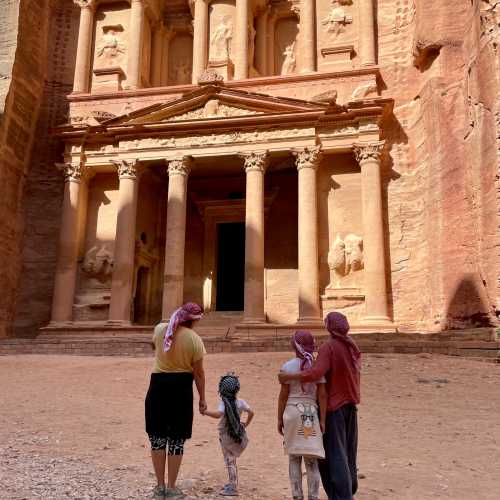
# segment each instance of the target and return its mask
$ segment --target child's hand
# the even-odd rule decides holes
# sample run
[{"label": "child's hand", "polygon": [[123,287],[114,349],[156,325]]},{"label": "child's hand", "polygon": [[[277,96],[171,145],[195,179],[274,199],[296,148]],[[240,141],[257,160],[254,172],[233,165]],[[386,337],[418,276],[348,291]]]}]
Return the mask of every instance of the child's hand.
[{"label": "child's hand", "polygon": [[205,400],[200,400],[199,403],[199,411],[201,415],[205,415],[205,413],[207,410],[207,404]]}]

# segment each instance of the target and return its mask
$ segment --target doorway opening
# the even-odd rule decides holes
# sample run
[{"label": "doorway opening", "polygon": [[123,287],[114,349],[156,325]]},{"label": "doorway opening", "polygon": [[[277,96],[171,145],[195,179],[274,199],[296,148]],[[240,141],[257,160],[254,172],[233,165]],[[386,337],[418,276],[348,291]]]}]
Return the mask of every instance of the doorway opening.
[{"label": "doorway opening", "polygon": [[243,311],[244,307],[244,287],[245,265],[245,223],[236,222],[238,223],[219,223],[217,226],[217,274],[216,307],[216,311]]},{"label": "doorway opening", "polygon": [[136,291],[134,299],[134,306],[133,310],[134,322],[138,324],[147,324],[148,316],[147,318],[148,300],[148,291],[149,269],[142,266],[138,269],[137,274]]}]

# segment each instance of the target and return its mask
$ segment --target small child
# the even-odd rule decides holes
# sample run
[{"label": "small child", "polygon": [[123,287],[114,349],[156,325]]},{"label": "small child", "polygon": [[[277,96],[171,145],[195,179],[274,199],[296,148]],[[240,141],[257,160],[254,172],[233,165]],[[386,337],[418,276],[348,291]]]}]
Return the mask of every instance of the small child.
[{"label": "small child", "polygon": [[[325,459],[322,434],[326,415],[327,397],[324,378],[317,383],[303,383],[296,381],[289,382],[281,385],[278,407],[278,432],[284,436],[285,454],[289,454],[289,474],[292,492],[293,500],[304,500],[302,482],[302,459],[304,459],[307,477],[308,489],[308,500],[319,500],[320,474],[317,459]],[[310,332],[302,331],[297,331],[292,338],[292,345],[297,356],[285,363],[281,370],[287,373],[295,373],[311,368],[313,363],[313,353],[315,349],[314,337]],[[317,398],[320,407],[318,412]]]},{"label": "small child", "polygon": [[[242,453],[248,445],[248,439],[246,429],[254,417],[254,413],[245,401],[237,398],[240,387],[239,379],[233,374],[229,374],[222,377],[219,384],[219,394],[221,398],[217,411],[213,411],[205,410],[204,415],[220,420],[218,426],[220,442],[225,463],[228,470],[229,483],[224,486],[220,493],[223,496],[237,496],[238,478],[236,460]],[[241,422],[240,417],[243,412],[247,413],[247,417],[246,422]]]}]

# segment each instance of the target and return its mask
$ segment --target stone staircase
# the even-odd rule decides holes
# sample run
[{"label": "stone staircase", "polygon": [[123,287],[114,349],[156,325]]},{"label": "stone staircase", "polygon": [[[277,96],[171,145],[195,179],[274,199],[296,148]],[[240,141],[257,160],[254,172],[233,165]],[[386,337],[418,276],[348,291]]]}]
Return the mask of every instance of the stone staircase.
[{"label": "stone staircase", "polygon": [[[152,327],[131,327],[126,330],[110,329],[91,333],[83,331],[75,332],[45,333],[33,339],[10,338],[0,340],[0,355],[17,354],[57,354],[104,356],[152,356],[151,337]],[[500,362],[500,340],[493,328],[483,328],[460,331],[444,332],[437,334],[399,333],[395,334],[381,333],[361,333],[352,335],[364,353],[404,353],[409,354],[428,353],[467,357],[492,362]],[[205,327],[196,329],[203,336],[208,353],[253,352],[282,352],[290,350],[289,334],[281,335],[279,329],[274,333],[250,338],[239,336],[237,331],[233,331],[227,326],[221,326],[213,317],[214,325],[209,321]],[[327,334],[315,335],[319,344],[328,338]]]}]

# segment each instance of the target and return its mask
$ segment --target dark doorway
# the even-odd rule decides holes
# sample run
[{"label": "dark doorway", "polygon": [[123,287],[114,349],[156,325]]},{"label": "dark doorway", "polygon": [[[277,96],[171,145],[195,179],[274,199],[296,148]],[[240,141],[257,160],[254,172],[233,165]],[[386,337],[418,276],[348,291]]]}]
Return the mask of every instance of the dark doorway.
[{"label": "dark doorway", "polygon": [[137,278],[136,291],[134,299],[134,322],[138,324],[147,324],[147,295],[149,274],[149,270],[146,268],[141,266],[137,272]]},{"label": "dark doorway", "polygon": [[244,285],[245,263],[245,223],[222,223],[218,224],[217,239],[218,237],[217,271],[216,311],[242,311],[244,308]]}]

